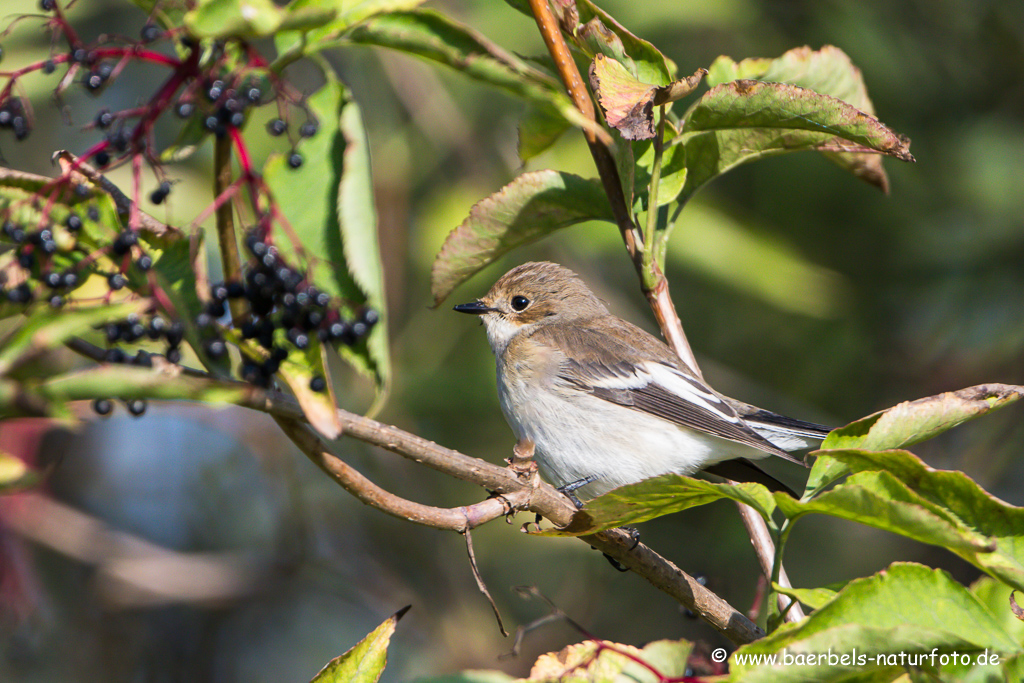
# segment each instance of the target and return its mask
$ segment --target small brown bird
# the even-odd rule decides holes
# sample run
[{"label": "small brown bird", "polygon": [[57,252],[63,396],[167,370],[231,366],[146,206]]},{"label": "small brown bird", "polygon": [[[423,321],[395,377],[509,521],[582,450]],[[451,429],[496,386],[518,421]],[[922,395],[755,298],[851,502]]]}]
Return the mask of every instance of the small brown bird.
[{"label": "small brown bird", "polygon": [[592,497],[623,485],[667,473],[690,474],[703,470],[734,480],[759,482],[776,491],[789,489],[749,461],[774,455],[803,465],[787,451],[815,447],[829,431],[826,427],[789,418],[723,397],[700,380],[666,344],[634,325],[611,314],[575,273],[555,263],[533,262],[516,267],[500,278],[486,295],[474,302],[455,306],[456,311],[480,316],[497,361],[497,379],[501,408],[516,437],[535,443],[535,457],[545,478],[569,492],[579,490]]}]

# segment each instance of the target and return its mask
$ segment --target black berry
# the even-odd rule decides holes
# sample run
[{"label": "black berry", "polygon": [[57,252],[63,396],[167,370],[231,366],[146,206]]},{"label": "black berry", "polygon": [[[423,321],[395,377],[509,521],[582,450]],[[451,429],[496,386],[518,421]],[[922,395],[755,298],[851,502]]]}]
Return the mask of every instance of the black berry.
[{"label": "black berry", "polygon": [[159,38],[162,33],[159,27],[154,24],[147,23],[141,30],[141,40],[146,43],[152,42],[158,38]]},{"label": "black berry", "polygon": [[111,290],[116,291],[122,289],[127,284],[127,280],[123,274],[119,273],[112,273],[107,277],[108,284]]},{"label": "black berry", "polygon": [[83,222],[79,216],[75,214],[70,214],[65,221],[65,225],[69,231],[74,232],[80,231],[83,226]]},{"label": "black berry", "polygon": [[92,403],[92,408],[94,412],[101,416],[107,416],[113,411],[113,402],[108,399],[95,399]]},{"label": "black berry", "polygon": [[287,125],[285,121],[281,119],[272,119],[267,125],[267,131],[272,136],[279,136],[287,131]]},{"label": "black berry", "polygon": [[315,392],[323,392],[326,388],[327,384],[325,378],[321,376],[315,376],[311,378],[309,385],[310,389]]},{"label": "black berry", "polygon": [[176,112],[177,116],[184,119],[189,118],[195,113],[195,105],[190,102],[182,102],[177,105]]},{"label": "black berry", "polygon": [[301,137],[310,138],[314,136],[318,131],[318,124],[313,121],[308,121],[300,127],[299,133]]},{"label": "black berry", "polygon": [[132,416],[137,417],[141,416],[145,413],[147,406],[145,399],[133,399],[126,401],[126,407],[128,411]]},{"label": "black berry", "polygon": [[302,166],[303,161],[303,157],[297,152],[293,152],[288,158],[288,165],[293,169],[297,169]]}]

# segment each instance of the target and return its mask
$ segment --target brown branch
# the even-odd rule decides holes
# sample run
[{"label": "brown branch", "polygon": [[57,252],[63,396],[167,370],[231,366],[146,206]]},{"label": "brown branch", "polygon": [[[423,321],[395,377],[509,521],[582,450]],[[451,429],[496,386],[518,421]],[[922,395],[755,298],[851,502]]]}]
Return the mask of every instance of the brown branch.
[{"label": "brown branch", "polygon": [[310,460],[347,491],[363,503],[395,517],[434,528],[464,533],[484,523],[506,515],[514,507],[524,508],[528,503],[528,491],[513,493],[507,498],[490,498],[473,505],[450,509],[434,507],[413,502],[384,490],[329,451],[323,444],[306,426],[295,419],[274,415],[274,419],[284,432]]},{"label": "brown branch", "polygon": [[[200,382],[209,383],[209,389],[245,386],[246,392],[231,392],[242,406],[270,414],[311,460],[360,500],[394,516],[441,529],[461,531],[517,510],[527,510],[540,514],[559,527],[569,524],[577,510],[564,495],[540,480],[526,455],[529,443],[517,445],[514,467],[501,467],[442,446],[393,426],[339,409],[336,415],[345,435],[384,449],[448,475],[474,484],[499,494],[501,498],[453,509],[436,508],[408,501],[381,489],[329,452],[318,438],[298,423],[305,418],[295,398],[239,382],[212,378],[199,371],[181,368],[181,372]],[[658,589],[673,597],[735,643],[742,644],[763,637],[764,633],[755,623],[673,564],[623,531],[611,530],[580,538],[640,575]],[[104,353],[99,347],[77,339],[66,344],[71,350],[95,360],[102,360]]]}]

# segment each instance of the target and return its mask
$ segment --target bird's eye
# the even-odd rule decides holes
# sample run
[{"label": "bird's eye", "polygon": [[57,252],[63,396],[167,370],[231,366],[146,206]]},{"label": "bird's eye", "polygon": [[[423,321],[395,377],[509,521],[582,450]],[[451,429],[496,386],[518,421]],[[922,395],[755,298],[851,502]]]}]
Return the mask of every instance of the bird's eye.
[{"label": "bird's eye", "polygon": [[516,295],[511,300],[511,305],[514,311],[520,312],[524,310],[530,303],[529,299],[521,295]]}]

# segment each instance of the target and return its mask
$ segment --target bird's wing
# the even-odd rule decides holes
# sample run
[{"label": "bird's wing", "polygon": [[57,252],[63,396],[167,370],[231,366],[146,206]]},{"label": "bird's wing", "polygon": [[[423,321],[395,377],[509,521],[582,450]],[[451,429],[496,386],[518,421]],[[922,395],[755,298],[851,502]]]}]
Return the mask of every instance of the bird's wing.
[{"label": "bird's wing", "polygon": [[675,424],[743,444],[797,463],[804,464],[754,431],[723,398],[691,373],[684,363],[664,344],[639,328],[612,316],[605,316],[601,320],[573,326],[541,326],[533,335],[534,341],[563,350],[565,356],[558,366],[558,378],[599,398],[662,418]]}]

